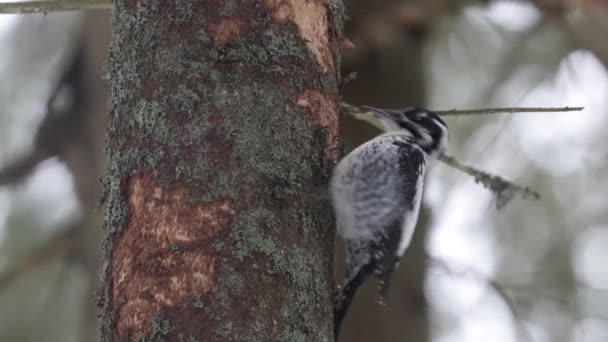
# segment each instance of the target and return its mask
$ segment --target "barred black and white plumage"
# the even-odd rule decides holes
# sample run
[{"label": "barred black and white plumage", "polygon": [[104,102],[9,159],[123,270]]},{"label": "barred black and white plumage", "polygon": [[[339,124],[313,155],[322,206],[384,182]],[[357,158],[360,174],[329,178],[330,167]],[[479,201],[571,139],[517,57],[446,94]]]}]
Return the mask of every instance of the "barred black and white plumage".
[{"label": "barred black and white plumage", "polygon": [[379,302],[386,302],[391,274],[398,266],[399,260],[409,245],[418,218],[425,174],[428,164],[444,151],[447,141],[447,126],[435,113],[421,109],[383,110],[370,107],[357,107],[342,105],[348,114],[367,121],[383,129],[385,133],[359,146],[340,161],[333,172],[330,188],[339,234],[346,242],[346,272],[344,284],[335,306],[335,329],[336,339],[342,322],[358,288],[372,272],[378,277],[379,291]]}]

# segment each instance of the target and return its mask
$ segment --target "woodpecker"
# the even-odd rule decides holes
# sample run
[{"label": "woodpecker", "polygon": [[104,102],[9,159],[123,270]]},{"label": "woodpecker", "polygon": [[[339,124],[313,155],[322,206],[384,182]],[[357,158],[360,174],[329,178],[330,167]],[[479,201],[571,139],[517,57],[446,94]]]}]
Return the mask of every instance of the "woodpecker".
[{"label": "woodpecker", "polygon": [[446,124],[438,115],[425,109],[407,108],[396,110],[379,109],[367,106],[359,107],[341,103],[342,111],[358,119],[366,121],[382,130],[382,134],[356,148],[342,159],[334,168],[330,183],[330,191],[337,224],[337,232],[346,243],[346,272],[343,286],[337,296],[334,310],[335,320],[334,330],[336,339],[342,322],[358,288],[370,274],[374,273],[378,280],[378,303],[386,304],[391,274],[398,267],[399,261],[410,243],[418,217],[427,166],[445,150],[448,136]]}]

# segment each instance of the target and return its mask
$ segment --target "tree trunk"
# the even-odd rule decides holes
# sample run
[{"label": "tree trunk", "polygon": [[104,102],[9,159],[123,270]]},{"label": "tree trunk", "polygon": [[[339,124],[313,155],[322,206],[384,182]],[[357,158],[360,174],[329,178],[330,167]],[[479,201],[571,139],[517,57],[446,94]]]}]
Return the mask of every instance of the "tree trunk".
[{"label": "tree trunk", "polygon": [[104,248],[103,287],[100,296],[102,341],[332,341],[333,247],[334,231],[330,207],[310,194],[319,193],[325,186],[336,155],[337,117],[338,41],[341,31],[342,9],[339,0],[143,1],[114,1],[112,45],[108,65],[111,93],[111,110],[107,141],[107,173],[104,179],[106,215]]}]

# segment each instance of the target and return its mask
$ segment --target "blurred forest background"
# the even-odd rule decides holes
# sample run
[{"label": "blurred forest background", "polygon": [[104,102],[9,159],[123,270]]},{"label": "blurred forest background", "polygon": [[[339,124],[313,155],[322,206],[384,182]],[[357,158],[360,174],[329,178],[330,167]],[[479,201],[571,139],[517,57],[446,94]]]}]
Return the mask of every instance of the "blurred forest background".
[{"label": "blurred forest background", "polygon": [[[530,186],[542,194],[541,201],[515,200],[502,210],[496,210],[494,196],[462,173],[438,163],[429,174],[424,198],[425,208],[414,239],[393,282],[388,307],[376,306],[373,281],[360,293],[345,324],[341,341],[414,341],[419,342],[608,341],[608,148],[605,143],[608,114],[608,0],[467,1],[463,0],[347,0],[346,33],[356,47],[344,50],[343,75],[356,71],[359,77],[343,89],[346,101],[383,107],[421,106],[432,109],[531,106],[585,106],[585,111],[569,113],[511,114],[447,119],[450,130],[449,152],[462,161]],[[0,341],[97,341],[95,292],[98,282],[102,211],[98,206],[104,163],[103,145],[107,114],[107,90],[102,71],[111,33],[108,11],[0,16],[0,184]],[[347,121],[342,126],[343,141],[349,149],[376,133],[359,123]]]}]

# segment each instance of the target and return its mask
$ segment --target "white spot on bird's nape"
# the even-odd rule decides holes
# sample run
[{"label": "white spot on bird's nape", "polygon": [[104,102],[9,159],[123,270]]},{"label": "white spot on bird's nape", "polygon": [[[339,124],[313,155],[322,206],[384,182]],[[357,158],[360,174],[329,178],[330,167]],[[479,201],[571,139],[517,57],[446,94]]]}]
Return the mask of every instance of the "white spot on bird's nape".
[{"label": "white spot on bird's nape", "polygon": [[442,131],[442,140],[440,144],[441,153],[442,151],[446,149],[447,145],[448,137],[448,131],[447,126],[443,123],[436,119],[433,119],[441,129]]},{"label": "white spot on bird's nape", "polygon": [[418,119],[427,118],[428,116],[427,112],[423,111],[417,111],[415,115],[416,118]]},{"label": "white spot on bird's nape", "polygon": [[416,124],[417,128],[419,129],[419,133],[421,136],[422,141],[419,145],[426,146],[430,146],[434,141],[430,133],[430,131],[421,125]]}]

